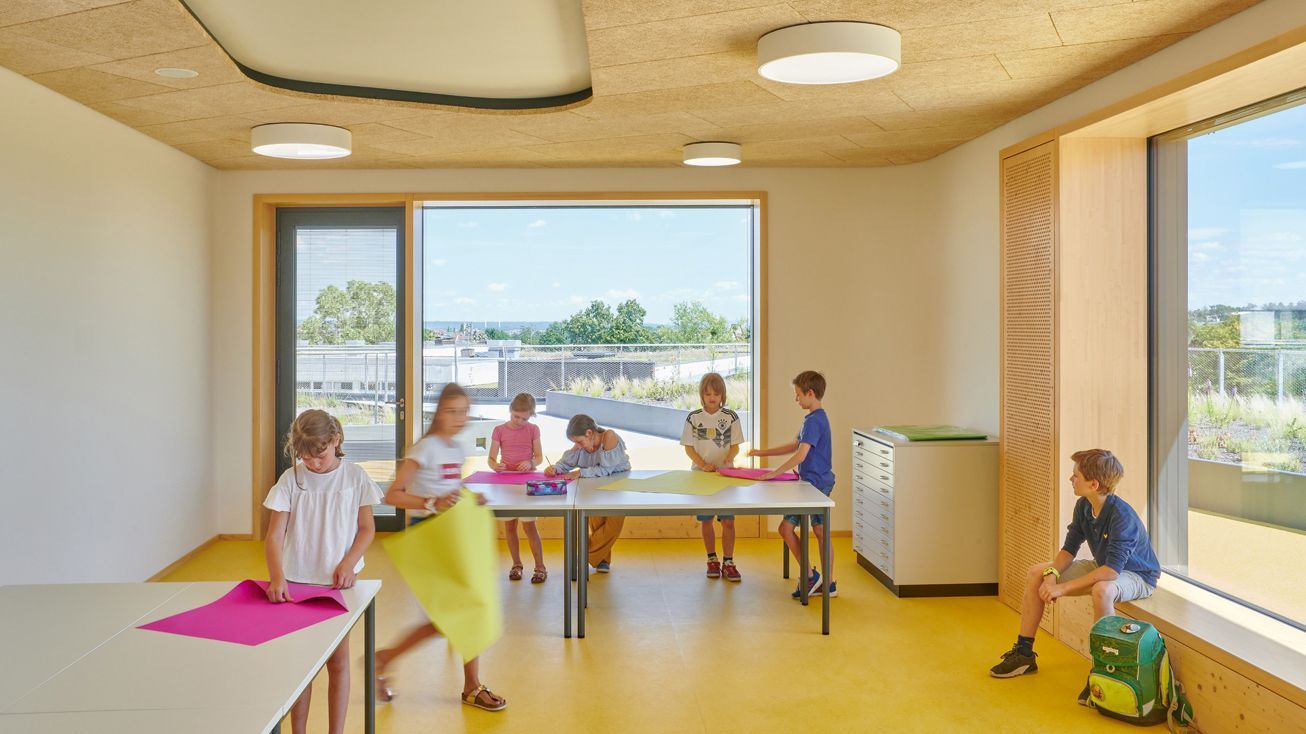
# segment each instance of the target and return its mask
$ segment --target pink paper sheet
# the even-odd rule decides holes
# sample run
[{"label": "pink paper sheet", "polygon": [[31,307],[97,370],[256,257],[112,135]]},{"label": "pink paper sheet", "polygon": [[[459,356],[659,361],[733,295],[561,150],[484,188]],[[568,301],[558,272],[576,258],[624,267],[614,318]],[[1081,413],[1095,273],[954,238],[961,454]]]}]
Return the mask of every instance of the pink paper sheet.
[{"label": "pink paper sheet", "polygon": [[[763,468],[721,468],[717,471],[724,476],[756,480],[771,471]],[[797,473],[790,472],[778,475],[769,481],[797,481],[799,478]]]},{"label": "pink paper sheet", "polygon": [[269,602],[266,596],[267,581],[244,580],[221,598],[209,604],[138,627],[144,629],[255,646],[348,612],[341,591],[326,587],[293,583],[288,584],[289,594],[296,602],[277,603]]},{"label": "pink paper sheet", "polygon": [[541,472],[504,472],[478,471],[463,479],[463,484],[519,485],[523,485],[528,481],[538,481],[552,479]]}]

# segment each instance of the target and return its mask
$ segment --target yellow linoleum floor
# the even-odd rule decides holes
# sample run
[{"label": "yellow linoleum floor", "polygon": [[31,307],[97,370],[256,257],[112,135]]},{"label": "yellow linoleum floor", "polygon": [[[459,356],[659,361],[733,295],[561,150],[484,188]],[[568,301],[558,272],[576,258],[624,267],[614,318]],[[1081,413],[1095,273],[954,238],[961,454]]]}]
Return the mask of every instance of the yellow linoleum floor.
[{"label": "yellow linoleum floor", "polygon": [[[897,599],[855,564],[848,538],[836,538],[839,598],[832,600],[832,636],[820,635],[820,597],[805,609],[788,597],[794,583],[781,579],[779,540],[740,540],[736,555],[745,580],[739,584],[704,578],[701,540],[623,540],[617,546],[612,574],[591,576],[587,639],[562,639],[560,542],[545,541],[551,576],[544,585],[507,581],[507,550],[502,552],[506,635],[482,659],[482,680],[510,701],[507,711],[492,714],[460,705],[461,665],[442,640],[433,640],[393,666],[396,701],[378,706],[378,732],[430,732],[784,732],[807,731],[898,733],[903,732],[1131,732],[1136,728],[1110,721],[1074,703],[1089,666],[1076,652],[1046,636],[1038,642],[1040,673],[1011,680],[990,679],[986,670],[1014,640],[1018,616],[994,598]],[[383,579],[378,605],[378,645],[383,646],[425,618],[378,543],[373,545],[362,577]],[[260,542],[225,541],[214,544],[166,578],[170,581],[266,578]],[[362,730],[362,625],[350,640],[355,661],[349,731]],[[326,673],[316,681],[310,731],[326,731]]]}]

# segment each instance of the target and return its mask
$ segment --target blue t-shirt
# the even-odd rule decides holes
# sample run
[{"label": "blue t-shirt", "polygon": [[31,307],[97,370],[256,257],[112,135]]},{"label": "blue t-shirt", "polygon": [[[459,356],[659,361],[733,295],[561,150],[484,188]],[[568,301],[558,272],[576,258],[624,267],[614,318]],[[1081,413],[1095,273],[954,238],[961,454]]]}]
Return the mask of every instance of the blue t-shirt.
[{"label": "blue t-shirt", "polygon": [[1128,570],[1136,573],[1154,588],[1159,578],[1160,566],[1151,546],[1145,527],[1132,507],[1115,495],[1109,495],[1097,519],[1093,518],[1091,505],[1087,498],[1081,497],[1075,506],[1072,521],[1069,525],[1063,549],[1073,556],[1077,554],[1082,544],[1087,541],[1094,560],[1100,566],[1107,566],[1120,573]]},{"label": "blue t-shirt", "polygon": [[801,479],[808,482],[828,495],[833,489],[836,479],[832,469],[832,442],[830,425],[826,413],[821,407],[806,415],[797,437],[798,442],[809,444],[810,448],[804,460],[799,464],[798,471]]}]

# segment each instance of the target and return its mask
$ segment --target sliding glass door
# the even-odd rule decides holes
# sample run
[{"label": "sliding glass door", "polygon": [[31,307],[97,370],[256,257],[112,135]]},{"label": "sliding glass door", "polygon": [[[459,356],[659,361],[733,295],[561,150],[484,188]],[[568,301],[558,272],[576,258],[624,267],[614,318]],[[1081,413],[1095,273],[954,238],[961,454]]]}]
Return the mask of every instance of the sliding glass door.
[{"label": "sliding glass door", "polygon": [[[346,459],[361,466],[384,488],[393,476],[396,459],[403,449],[406,411],[402,330],[406,318],[399,306],[404,300],[404,208],[332,208],[279,208],[277,216],[277,406],[278,442],[283,443],[291,422],[300,412],[317,407],[337,417],[344,426]],[[403,518],[392,507],[375,507],[378,529],[397,529]],[[278,472],[291,465],[278,446]]]}]

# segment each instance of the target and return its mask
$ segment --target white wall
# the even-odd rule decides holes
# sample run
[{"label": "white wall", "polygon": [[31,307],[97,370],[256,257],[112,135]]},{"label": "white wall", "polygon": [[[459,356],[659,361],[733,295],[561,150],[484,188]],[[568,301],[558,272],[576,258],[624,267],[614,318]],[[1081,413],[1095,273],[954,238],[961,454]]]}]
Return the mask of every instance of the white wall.
[{"label": "white wall", "polygon": [[218,532],[212,509],[209,406],[208,205],[215,171],[187,156],[0,67],[0,350],[0,584],[144,580]]}]

